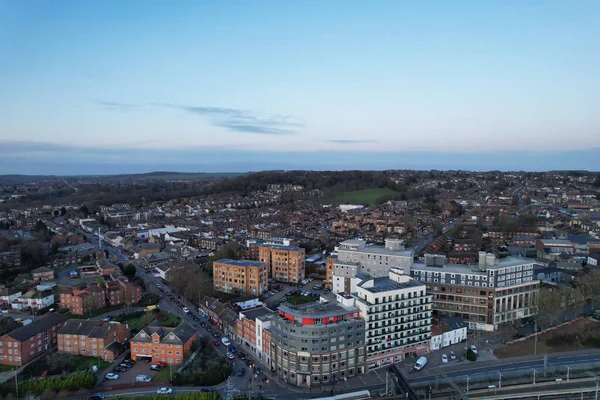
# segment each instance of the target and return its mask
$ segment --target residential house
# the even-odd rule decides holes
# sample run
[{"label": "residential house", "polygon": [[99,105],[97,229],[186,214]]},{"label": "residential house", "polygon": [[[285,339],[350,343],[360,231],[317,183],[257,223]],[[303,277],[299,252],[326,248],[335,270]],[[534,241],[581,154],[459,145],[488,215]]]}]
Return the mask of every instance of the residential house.
[{"label": "residential house", "polygon": [[455,317],[449,317],[439,321],[439,324],[432,326],[431,347],[431,351],[436,350],[465,341],[467,338],[467,327],[461,318]]},{"label": "residential house", "polygon": [[123,345],[130,337],[130,331],[123,324],[112,322],[107,322],[91,320],[75,320],[71,319],[63,326],[58,333],[58,352],[79,356],[98,357],[106,361],[114,361],[125,349]]},{"label": "residential house", "polygon": [[53,280],[55,279],[55,275],[54,271],[50,268],[42,266],[31,271],[32,277],[33,280],[37,282],[38,281],[48,281]]},{"label": "residential house", "polygon": [[8,307],[22,295],[22,291],[10,288],[5,288],[0,291],[0,306],[4,307]]},{"label": "residential house", "polygon": [[67,320],[67,317],[58,313],[53,313],[42,317],[25,326],[14,330],[0,337],[0,364],[16,366],[21,366],[26,364],[33,359],[50,349],[57,341],[57,333]]},{"label": "residential house", "polygon": [[189,353],[193,344],[196,340],[196,331],[186,323],[184,322],[174,328],[170,328],[158,326],[150,325],[144,328],[130,340],[130,345],[131,359],[136,360],[143,358],[149,358],[153,362],[164,362],[171,365],[177,365],[182,363],[187,353]]},{"label": "residential house", "polygon": [[32,309],[36,309],[39,310],[51,306],[55,301],[54,293],[51,291],[45,291],[45,292],[34,290],[32,290],[27,292],[15,300],[11,305],[12,308],[17,309],[23,309],[28,307]]}]

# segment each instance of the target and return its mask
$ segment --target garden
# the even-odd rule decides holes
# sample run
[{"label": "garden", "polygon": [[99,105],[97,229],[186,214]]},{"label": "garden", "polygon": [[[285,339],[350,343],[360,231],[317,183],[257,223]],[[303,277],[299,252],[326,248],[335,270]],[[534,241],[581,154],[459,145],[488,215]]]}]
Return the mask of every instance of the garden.
[{"label": "garden", "polygon": [[173,379],[173,384],[181,386],[191,385],[196,386],[213,386],[222,382],[230,376],[231,370],[228,360],[223,357],[215,348],[213,344],[208,340],[204,338],[197,340],[198,352],[195,358],[189,362],[181,374],[174,374]]}]

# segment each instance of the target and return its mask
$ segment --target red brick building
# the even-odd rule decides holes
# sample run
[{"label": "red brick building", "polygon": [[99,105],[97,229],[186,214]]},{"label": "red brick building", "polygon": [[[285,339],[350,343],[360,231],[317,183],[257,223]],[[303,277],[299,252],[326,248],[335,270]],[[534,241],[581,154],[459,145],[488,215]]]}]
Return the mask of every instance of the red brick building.
[{"label": "red brick building", "polygon": [[119,323],[88,320],[68,320],[58,333],[58,352],[91,357],[99,357],[106,361],[113,361],[125,350],[123,343],[129,339],[130,335],[130,331],[124,325]]},{"label": "red brick building", "polygon": [[142,297],[142,290],[140,286],[135,283],[122,281],[119,279],[106,283],[106,299],[108,305],[113,306],[124,304],[130,305],[139,303]]},{"label": "red brick building", "polygon": [[72,314],[81,315],[106,307],[106,293],[105,289],[96,284],[94,284],[83,290],[71,289],[65,291],[60,294],[60,307],[69,309]]},{"label": "red brick building", "polygon": [[51,348],[57,341],[57,334],[68,318],[58,313],[54,313],[43,317],[27,325],[14,330],[0,337],[0,364],[16,366],[22,366]]},{"label": "red brick building", "polygon": [[148,326],[143,329],[135,336],[130,341],[130,345],[131,359],[136,360],[143,358],[150,358],[153,362],[157,362],[161,361],[173,365],[182,364],[186,354],[190,352],[192,345],[196,340],[196,331],[190,326],[184,322],[175,328],[170,328],[158,326]]}]

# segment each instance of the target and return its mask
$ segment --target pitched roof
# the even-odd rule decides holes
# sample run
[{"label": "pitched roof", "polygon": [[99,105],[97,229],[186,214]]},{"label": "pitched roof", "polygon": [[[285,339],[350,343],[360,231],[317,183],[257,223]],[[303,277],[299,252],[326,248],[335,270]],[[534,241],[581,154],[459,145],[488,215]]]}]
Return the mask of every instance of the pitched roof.
[{"label": "pitched roof", "polygon": [[67,317],[61,314],[57,313],[53,313],[36,320],[29,324],[13,331],[6,335],[16,340],[22,342],[42,332],[46,331],[52,327],[57,325],[67,320]]},{"label": "pitched roof", "polygon": [[50,268],[43,266],[32,270],[31,271],[32,274],[37,273],[53,272],[54,271]]},{"label": "pitched roof", "polygon": [[160,338],[160,342],[163,344],[185,344],[196,332],[191,326],[184,322],[183,322],[174,328],[150,325],[144,328],[135,336],[131,340],[131,342],[151,342],[151,335],[157,334]]},{"label": "pitched roof", "polygon": [[109,331],[111,326],[111,324],[107,322],[92,320],[81,320],[71,319],[60,329],[59,334],[63,334],[78,335],[86,336],[92,338],[104,338]]}]

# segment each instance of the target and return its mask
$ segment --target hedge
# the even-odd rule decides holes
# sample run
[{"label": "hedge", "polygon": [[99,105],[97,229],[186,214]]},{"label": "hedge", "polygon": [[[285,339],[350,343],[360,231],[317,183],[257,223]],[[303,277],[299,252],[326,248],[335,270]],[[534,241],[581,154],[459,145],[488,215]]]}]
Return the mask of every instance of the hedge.
[{"label": "hedge", "polygon": [[[81,389],[91,389],[96,384],[96,376],[88,372],[84,372],[73,375],[54,379],[50,378],[42,380],[38,379],[33,379],[19,384],[19,395],[22,396],[26,393],[37,395],[40,395],[49,391],[59,392],[64,391],[72,392]],[[14,383],[5,383],[0,385],[0,395],[4,397],[11,393],[16,396],[16,388]]]}]

